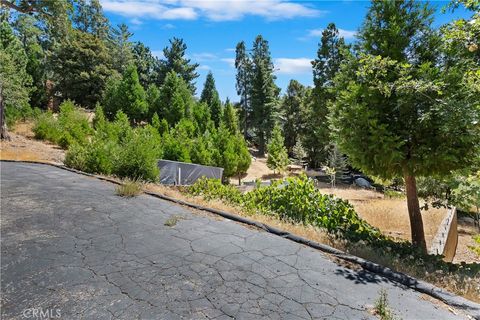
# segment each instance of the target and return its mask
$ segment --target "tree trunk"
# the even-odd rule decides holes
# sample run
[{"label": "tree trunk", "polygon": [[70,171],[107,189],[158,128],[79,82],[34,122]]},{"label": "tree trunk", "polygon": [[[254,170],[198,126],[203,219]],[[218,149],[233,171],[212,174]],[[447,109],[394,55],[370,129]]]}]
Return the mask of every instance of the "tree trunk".
[{"label": "tree trunk", "polygon": [[10,140],[10,136],[8,134],[5,118],[5,110],[3,92],[3,86],[1,82],[0,84],[0,140]]},{"label": "tree trunk", "polygon": [[264,132],[262,131],[258,133],[259,145],[258,152],[259,150],[259,154],[262,158],[265,154],[265,139]]},{"label": "tree trunk", "polygon": [[410,221],[411,233],[412,241],[413,245],[421,249],[426,254],[427,250],[422,219],[417,192],[416,181],[415,176],[405,171],[404,176],[407,198],[407,203]]}]

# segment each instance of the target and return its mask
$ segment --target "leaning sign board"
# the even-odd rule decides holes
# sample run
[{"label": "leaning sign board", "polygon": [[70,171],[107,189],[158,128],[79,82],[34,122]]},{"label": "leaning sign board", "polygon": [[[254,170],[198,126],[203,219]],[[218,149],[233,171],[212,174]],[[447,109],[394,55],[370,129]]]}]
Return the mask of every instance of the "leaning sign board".
[{"label": "leaning sign board", "polygon": [[223,172],[224,168],[209,166],[166,160],[158,160],[158,166],[160,170],[160,183],[167,185],[190,185],[194,183],[202,177],[218,179],[222,179]]}]

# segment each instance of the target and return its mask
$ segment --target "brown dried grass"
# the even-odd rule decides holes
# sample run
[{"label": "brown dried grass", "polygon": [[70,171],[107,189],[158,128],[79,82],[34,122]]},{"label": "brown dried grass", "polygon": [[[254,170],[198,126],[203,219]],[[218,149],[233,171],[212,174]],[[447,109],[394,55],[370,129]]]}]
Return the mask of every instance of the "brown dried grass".
[{"label": "brown dried grass", "polygon": [[[321,188],[320,191],[326,194],[332,194],[340,198],[347,200],[354,206],[355,210],[361,217],[372,225],[378,228],[385,234],[397,238],[405,240],[411,240],[410,222],[408,212],[407,204],[405,199],[397,199],[385,198],[383,194],[372,190],[368,190],[353,188]],[[422,215],[427,246],[430,246],[438,230],[440,224],[447,214],[447,209],[443,208],[433,208],[431,207],[427,210],[422,210]]]}]

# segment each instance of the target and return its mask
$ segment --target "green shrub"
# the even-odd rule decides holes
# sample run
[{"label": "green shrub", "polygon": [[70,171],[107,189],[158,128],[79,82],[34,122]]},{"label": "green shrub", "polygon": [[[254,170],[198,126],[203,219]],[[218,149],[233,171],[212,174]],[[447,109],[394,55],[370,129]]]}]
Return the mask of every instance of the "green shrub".
[{"label": "green shrub", "polygon": [[145,128],[139,128],[135,129],[122,146],[119,158],[118,159],[118,164],[115,169],[115,174],[121,177],[127,177],[149,181],[158,181],[159,171],[157,164],[157,160],[161,158],[162,152],[160,140],[160,136],[154,128],[150,126],[146,126]]},{"label": "green shrub", "polygon": [[382,238],[381,232],[360,218],[348,202],[330,195],[323,195],[316,189],[312,180],[303,176],[298,178],[287,178],[283,180],[273,182],[270,186],[257,188],[244,194],[240,193],[235,187],[221,184],[218,180],[201,179],[188,189],[191,194],[200,195],[208,199],[219,199],[242,206],[248,210],[255,210],[270,215],[275,215],[284,220],[311,225],[325,229],[331,233],[356,241],[362,240],[371,241]]},{"label": "green shrub", "polygon": [[88,137],[92,132],[92,129],[89,124],[87,117],[80,111],[79,111],[70,100],[65,100],[60,106],[60,111],[56,119],[51,112],[41,113],[37,118],[33,130],[36,139],[46,140],[59,145],[66,150],[71,144],[76,143],[83,145],[87,143]]},{"label": "green shrub", "polygon": [[33,109],[28,105],[24,105],[20,107],[13,107],[9,105],[6,105],[5,110],[5,119],[8,127],[10,127],[14,126],[16,122],[21,120],[24,121],[34,118],[39,115],[41,111],[37,108]]},{"label": "green shrub", "polygon": [[72,101],[66,99],[60,106],[60,112],[58,116],[58,122],[60,127],[62,131],[62,136],[59,141],[61,147],[66,149],[71,143],[76,142],[80,144],[85,144],[87,141],[87,137],[92,133],[92,129],[85,114],[78,110]]},{"label": "green shrub", "polygon": [[54,143],[58,143],[62,136],[62,131],[58,122],[50,111],[39,115],[36,120],[33,128],[33,132],[36,139],[47,140]]},{"label": "green shrub", "polygon": [[74,144],[70,145],[70,146],[66,154],[64,162],[67,167],[75,168],[75,169],[88,172],[87,171],[87,155],[88,157],[87,149],[84,147],[74,143]]}]

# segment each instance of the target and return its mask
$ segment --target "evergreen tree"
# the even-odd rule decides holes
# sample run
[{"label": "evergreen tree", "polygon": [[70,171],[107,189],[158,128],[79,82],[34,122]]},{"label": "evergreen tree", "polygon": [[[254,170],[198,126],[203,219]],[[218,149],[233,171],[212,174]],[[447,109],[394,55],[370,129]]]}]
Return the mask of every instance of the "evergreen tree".
[{"label": "evergreen tree", "polygon": [[276,78],[273,72],[274,68],[269,50],[268,42],[259,35],[255,40],[253,45],[252,60],[253,64],[252,79],[252,91],[251,96],[252,118],[258,142],[259,152],[262,156],[265,152],[265,146],[273,127],[274,123],[273,115],[279,93],[279,89],[274,82]]},{"label": "evergreen tree", "polygon": [[204,134],[207,130],[210,131],[213,129],[215,129],[215,125],[211,119],[210,114],[210,110],[208,106],[204,103],[198,102],[200,103],[195,103],[193,106],[193,110],[192,115],[196,125],[197,129],[197,135],[199,136]]},{"label": "evergreen tree", "polygon": [[391,1],[373,1],[360,30],[358,37],[360,41],[358,45],[360,51],[366,53],[376,56],[386,57],[398,61],[419,64],[437,59],[439,42],[432,27],[434,8],[427,3],[418,2],[413,0]]},{"label": "evergreen tree", "polygon": [[156,107],[156,105],[160,96],[160,90],[154,84],[150,84],[152,85],[149,85],[146,91],[146,100],[148,107],[148,113],[147,118],[152,118],[156,113],[158,117],[158,115]]},{"label": "evergreen tree", "polygon": [[223,118],[223,122],[228,131],[232,134],[236,135],[239,133],[238,126],[238,118],[236,112],[236,111],[230,102],[228,98],[227,98],[224,109]]},{"label": "evergreen tree", "polygon": [[289,153],[292,154],[294,147],[299,139],[299,134],[303,128],[302,117],[300,116],[303,112],[304,107],[303,106],[306,96],[306,88],[296,80],[291,80],[287,88],[287,91],[280,105],[283,121],[283,130],[285,137],[285,145]]},{"label": "evergreen tree", "polygon": [[154,106],[153,111],[158,113],[161,118],[165,118],[170,125],[173,126],[183,118],[186,117],[190,117],[194,103],[192,95],[187,85],[181,77],[172,71],[167,74],[163,85],[160,89],[160,94]]},{"label": "evergreen tree", "polygon": [[0,139],[9,139],[5,121],[5,108],[20,108],[28,104],[31,79],[27,72],[27,66],[28,60],[21,43],[14,35],[12,28],[4,21],[0,23],[0,113]]},{"label": "evergreen tree", "polygon": [[140,42],[135,42],[133,46],[133,53],[134,63],[137,68],[137,72],[139,76],[140,82],[145,89],[150,85],[155,83],[155,81],[158,77],[158,61],[152,54],[149,48]]},{"label": "evergreen tree", "polygon": [[139,82],[139,81],[135,66],[131,65],[126,69],[121,81],[114,81],[110,84],[105,96],[104,103],[106,113],[111,117],[120,110],[127,115],[131,122],[137,123],[145,119],[148,111],[148,105],[145,92]]},{"label": "evergreen tree", "polygon": [[64,40],[52,55],[51,62],[55,82],[57,91],[61,93],[63,99],[70,99],[74,101],[78,104],[88,108],[93,108],[102,96],[108,78],[114,72],[110,64],[110,55],[104,43],[96,36],[76,30],[74,30],[71,39]]},{"label": "evergreen tree", "polygon": [[129,65],[133,63],[134,56],[132,50],[132,44],[129,40],[133,34],[128,30],[128,26],[123,23],[119,25],[113,31],[113,41],[114,49],[113,47],[114,57],[114,65],[117,71],[123,74],[123,73]]},{"label": "evergreen tree", "polygon": [[83,32],[89,33],[94,35],[105,41],[108,40],[109,35],[110,31],[110,26],[108,20],[103,13],[103,10],[99,1],[100,0],[76,0],[75,5],[75,14],[73,18],[73,21],[77,29]]},{"label": "evergreen tree", "polygon": [[247,137],[247,132],[249,128],[249,124],[248,120],[251,112],[250,99],[251,99],[252,71],[252,62],[246,51],[245,43],[243,41],[238,43],[236,47],[236,51],[235,68],[237,69],[236,80],[236,86],[237,94],[241,97],[240,105],[243,110],[241,114],[243,120],[242,123],[242,127],[245,140]]},{"label": "evergreen tree", "polygon": [[45,61],[46,57],[46,53],[43,48],[40,39],[43,35],[43,32],[38,25],[38,20],[31,16],[22,14],[18,16],[14,24],[17,35],[22,44],[27,56],[27,63],[26,70],[32,79],[32,87],[30,93],[30,103],[32,106],[41,107],[46,104],[46,93],[45,91],[46,71]]},{"label": "evergreen tree", "polygon": [[183,40],[183,39],[174,38],[169,40],[171,46],[163,48],[164,59],[160,61],[159,65],[157,85],[161,86],[165,81],[167,76],[170,72],[174,72],[181,77],[188,87],[192,94],[195,94],[195,80],[199,75],[196,70],[200,64],[194,63],[190,63],[191,60],[186,58],[186,51],[187,47]]},{"label": "evergreen tree", "polygon": [[300,140],[297,140],[296,144],[295,145],[292,150],[293,156],[297,161],[297,164],[302,165],[303,163],[303,161],[307,155],[306,151],[305,150],[302,145]]},{"label": "evergreen tree", "polygon": [[205,84],[200,97],[200,102],[206,103],[209,108],[210,112],[211,118],[214,122],[216,127],[219,127],[222,117],[222,105],[219,96],[218,92],[215,86],[215,81],[211,72],[209,72],[206,78]]},{"label": "evergreen tree", "polygon": [[235,150],[237,157],[237,165],[235,171],[234,176],[238,177],[238,182],[241,186],[241,179],[247,172],[250,166],[251,162],[251,156],[245,140],[241,135],[237,134],[235,135],[231,135],[235,137]]},{"label": "evergreen tree", "polygon": [[330,23],[323,32],[317,53],[317,58],[312,62],[313,74],[314,88],[307,101],[303,115],[304,121],[304,126],[302,143],[306,150],[308,155],[308,160],[311,166],[318,167],[324,162],[327,156],[327,147],[330,143],[330,134],[328,126],[328,104],[332,102],[336,94],[332,92],[333,80],[341,64],[349,55],[349,48],[346,46],[343,38],[339,36],[339,32],[334,23]]},{"label": "evergreen tree", "polygon": [[139,81],[138,75],[136,69],[135,65],[129,65],[124,74],[118,90],[119,96],[120,107],[123,112],[128,116],[131,121],[137,123],[144,119],[147,113],[148,109],[145,92]]},{"label": "evergreen tree", "polygon": [[366,20],[359,34],[361,51],[357,59],[353,59],[342,68],[335,80],[339,98],[331,106],[331,121],[335,138],[339,146],[348,156],[351,163],[365,172],[386,179],[403,176],[405,184],[413,245],[426,252],[426,246],[416,184],[416,177],[447,174],[454,170],[469,166],[479,152],[480,134],[476,121],[479,117],[478,108],[478,95],[473,94],[474,89],[468,85],[463,72],[456,68],[445,68],[443,59],[436,55],[438,48],[431,48],[431,44],[437,42],[437,35],[431,31],[432,11],[429,5],[412,1],[379,1],[373,3],[367,14]]},{"label": "evergreen tree", "polygon": [[274,129],[273,127],[272,137],[268,145],[268,150],[267,164],[268,168],[269,168],[275,172],[277,171],[281,173],[284,172],[289,163],[288,154],[284,144],[284,139],[279,125],[275,125]]}]

